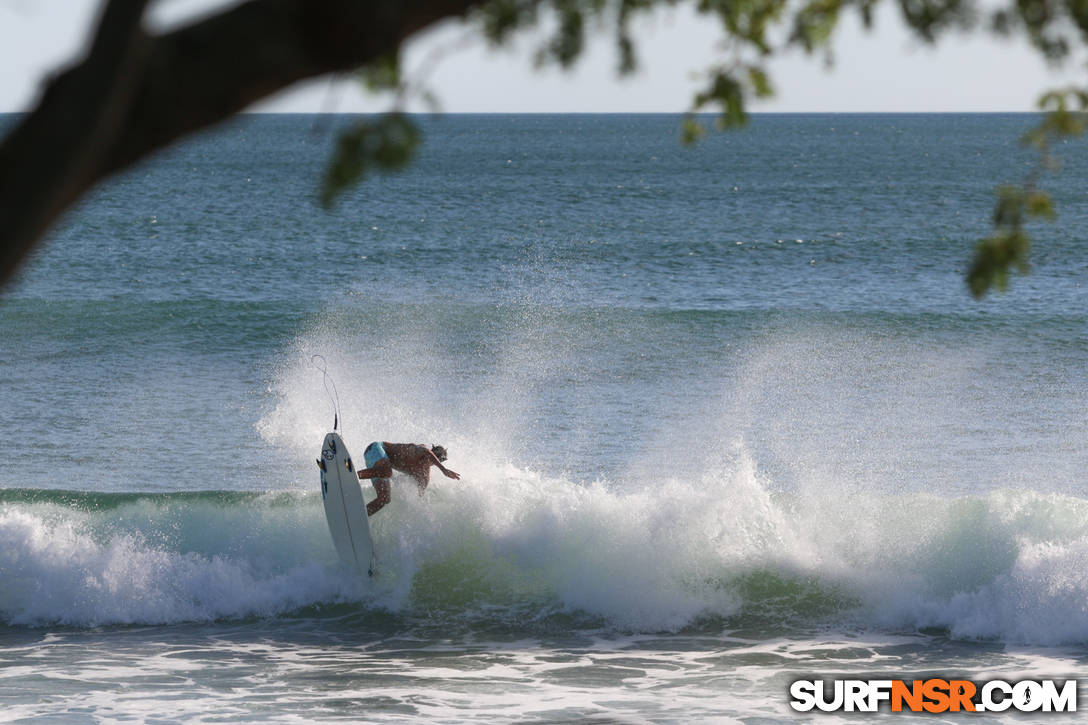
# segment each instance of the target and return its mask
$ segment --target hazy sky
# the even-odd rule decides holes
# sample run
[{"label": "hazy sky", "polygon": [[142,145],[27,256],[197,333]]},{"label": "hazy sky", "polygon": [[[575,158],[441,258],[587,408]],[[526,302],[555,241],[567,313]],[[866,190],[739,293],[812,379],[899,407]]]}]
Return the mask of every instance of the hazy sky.
[{"label": "hazy sky", "polygon": [[[890,6],[878,15],[876,32],[865,33],[851,14],[840,28],[835,42],[836,62],[829,70],[819,58],[806,58],[799,53],[773,61],[770,67],[777,94],[775,99],[753,105],[756,111],[1032,111],[1040,91],[1083,75],[1059,74],[1046,66],[1024,43],[948,36],[935,50],[907,37]],[[687,10],[663,11],[638,26],[643,71],[618,81],[614,72],[616,59],[610,38],[599,39],[574,72],[534,71],[531,60],[532,43],[523,40],[513,51],[491,51],[479,40],[471,41],[463,26],[450,24],[428,34],[408,48],[404,66],[410,71],[428,67],[427,85],[438,94],[442,111],[456,112],[638,112],[686,110],[696,84],[692,74],[714,63],[716,34],[711,23],[696,21]],[[31,106],[45,76],[81,52],[100,0],[0,0],[0,111],[24,110]],[[379,111],[387,102],[366,96],[352,84],[321,80],[292,90],[258,106],[257,110],[290,111]],[[160,0],[154,8],[154,21],[159,27],[224,4],[224,0]]]}]

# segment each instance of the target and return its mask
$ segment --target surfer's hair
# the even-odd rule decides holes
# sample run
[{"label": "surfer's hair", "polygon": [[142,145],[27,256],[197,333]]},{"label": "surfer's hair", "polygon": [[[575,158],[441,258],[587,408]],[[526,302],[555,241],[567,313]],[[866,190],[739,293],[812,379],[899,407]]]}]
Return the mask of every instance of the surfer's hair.
[{"label": "surfer's hair", "polygon": [[446,448],[440,445],[434,444],[431,446],[431,450],[439,461],[440,462],[445,462],[448,457]]}]

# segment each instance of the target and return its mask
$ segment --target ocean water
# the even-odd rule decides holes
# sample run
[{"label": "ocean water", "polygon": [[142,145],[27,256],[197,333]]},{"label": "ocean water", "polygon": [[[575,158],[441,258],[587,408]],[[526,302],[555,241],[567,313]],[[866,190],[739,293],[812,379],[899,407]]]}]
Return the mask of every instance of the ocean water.
[{"label": "ocean water", "polygon": [[[1088,663],[1088,278],[1088,145],[1062,144],[1062,171],[1044,180],[1058,202],[1058,220],[1034,228],[1033,270],[1004,294],[973,301],[962,280],[975,240],[988,234],[996,184],[1022,182],[1036,161],[1017,142],[1034,120],[1026,115],[756,115],[750,127],[682,148],[678,116],[494,116],[425,117],[423,152],[406,173],[373,177],[325,213],[316,203],[321,173],[344,117],[250,116],[170,150],[103,186],[71,212],[0,295],[0,695],[4,720],[32,722],[833,722],[857,717],[795,714],[787,704],[791,680],[848,677],[1076,678]],[[357,457],[371,439],[445,444],[460,482],[437,475],[421,498],[410,481],[394,480],[393,503],[371,520],[379,575],[365,582],[340,568],[324,519],[315,459],[339,403],[341,432]],[[1010,722],[1061,722],[1063,715],[992,716]],[[320,354],[333,385],[313,363]]]}]

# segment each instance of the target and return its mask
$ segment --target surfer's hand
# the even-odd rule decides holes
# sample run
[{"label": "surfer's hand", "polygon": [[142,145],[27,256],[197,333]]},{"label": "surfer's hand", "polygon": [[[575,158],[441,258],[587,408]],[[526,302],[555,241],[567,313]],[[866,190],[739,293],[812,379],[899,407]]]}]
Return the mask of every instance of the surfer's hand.
[{"label": "surfer's hand", "polygon": [[459,474],[449,469],[443,468],[442,471],[446,477],[457,480],[458,480],[462,477]]}]

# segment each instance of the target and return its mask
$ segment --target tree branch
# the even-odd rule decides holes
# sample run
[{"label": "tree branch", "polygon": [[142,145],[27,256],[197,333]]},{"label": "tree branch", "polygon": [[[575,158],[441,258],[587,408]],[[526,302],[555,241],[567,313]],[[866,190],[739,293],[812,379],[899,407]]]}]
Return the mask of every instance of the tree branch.
[{"label": "tree branch", "polygon": [[356,68],[394,52],[407,37],[443,19],[464,15],[478,0],[252,0],[200,22],[162,36],[148,37],[139,26],[148,0],[109,0],[87,59],[50,82],[39,105],[0,143],[0,284],[7,280],[20,262],[56,219],[96,183],[191,133],[223,121],[258,100],[304,79]]},{"label": "tree branch", "polygon": [[0,252],[0,282],[5,281],[47,227],[88,188],[105,150],[113,144],[119,130],[119,110],[127,105],[134,89],[130,70],[140,64],[146,53],[148,40],[140,25],[148,0],[112,0],[105,7],[85,62],[61,75],[47,89],[36,112],[23,121],[0,145]]}]

